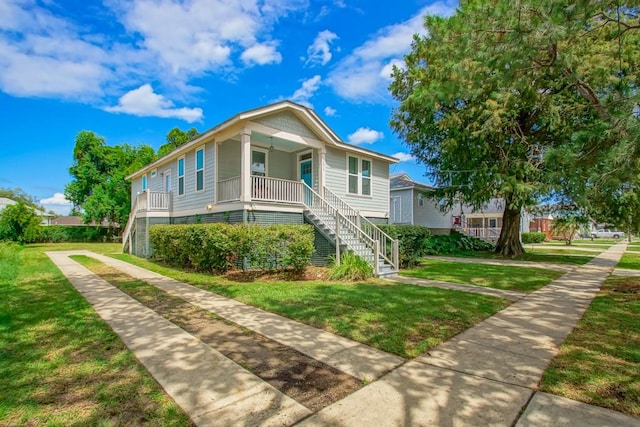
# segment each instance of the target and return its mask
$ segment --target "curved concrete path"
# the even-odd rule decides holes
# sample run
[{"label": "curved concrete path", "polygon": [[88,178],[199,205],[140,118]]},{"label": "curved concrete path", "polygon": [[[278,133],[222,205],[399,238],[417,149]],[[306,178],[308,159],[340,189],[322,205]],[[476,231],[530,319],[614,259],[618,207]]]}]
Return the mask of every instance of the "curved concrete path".
[{"label": "curved concrete path", "polygon": [[[640,420],[614,412],[535,391],[544,370],[564,339],[571,331],[619,259],[626,245],[618,244],[605,251],[588,264],[566,274],[545,287],[517,301],[506,309],[412,361],[403,364],[401,359],[356,343],[331,347],[332,334],[306,336],[308,326],[214,295],[123,262],[91,253],[85,253],[150,283],[206,306],[200,299],[213,301],[215,307],[209,308],[226,317],[238,313],[235,322],[241,325],[245,322],[270,333],[272,338],[298,349],[313,348],[313,340],[318,339],[316,351],[304,352],[365,376],[373,372],[368,368],[356,368],[372,360],[374,376],[391,369],[389,373],[342,400],[312,415],[304,408],[215,351],[130,298],[67,257],[71,252],[47,253],[70,280],[89,300],[175,400],[201,425],[412,426],[497,426],[607,425],[640,427]],[[265,328],[264,322],[273,323]]]}]

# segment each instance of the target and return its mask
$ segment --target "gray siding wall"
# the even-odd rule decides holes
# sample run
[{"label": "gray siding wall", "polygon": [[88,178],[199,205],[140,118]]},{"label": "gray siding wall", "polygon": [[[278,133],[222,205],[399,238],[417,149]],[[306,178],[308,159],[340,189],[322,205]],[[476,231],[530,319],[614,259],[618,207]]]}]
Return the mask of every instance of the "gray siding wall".
[{"label": "gray siding wall", "polygon": [[310,138],[319,139],[307,126],[296,117],[294,113],[287,111],[256,119],[255,122],[277,129],[279,129]]},{"label": "gray siding wall", "polygon": [[[393,217],[393,224],[412,224],[412,201],[413,201],[412,197],[413,189],[405,189],[403,190],[395,190],[390,192],[390,197],[400,197],[400,212],[397,217]],[[393,209],[393,207],[390,203],[390,208],[388,209]],[[392,218],[391,213],[390,214],[390,218]]]},{"label": "gray siding wall", "polygon": [[347,152],[330,147],[327,147],[326,160],[327,168],[325,182],[327,187],[333,192],[356,209],[377,212],[385,216],[389,211],[389,164],[385,162],[371,158],[363,157],[372,161],[372,196],[365,196],[351,195],[347,193]]},{"label": "gray siding wall", "polygon": [[414,225],[422,225],[434,229],[450,229],[452,226],[452,215],[451,211],[442,212],[438,204],[435,200],[428,198],[425,193],[423,206],[419,206],[418,199],[419,191],[413,191],[414,211]]},{"label": "gray siding wall", "polygon": [[268,177],[292,180],[297,180],[296,167],[294,166],[297,162],[297,158],[295,155],[282,151],[275,150],[268,153]]},{"label": "gray siding wall", "polygon": [[240,144],[238,141],[228,140],[221,143],[218,148],[218,155],[221,160],[218,166],[218,179],[223,180],[240,176],[241,166],[240,154],[241,156]]}]

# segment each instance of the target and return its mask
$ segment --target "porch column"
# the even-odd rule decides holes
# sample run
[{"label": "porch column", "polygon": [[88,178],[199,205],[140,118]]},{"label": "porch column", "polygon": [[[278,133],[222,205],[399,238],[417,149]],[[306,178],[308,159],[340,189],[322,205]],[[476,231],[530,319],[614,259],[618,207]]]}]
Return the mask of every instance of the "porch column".
[{"label": "porch column", "polygon": [[240,158],[241,162],[240,185],[240,201],[245,202],[251,202],[251,151],[250,140],[251,130],[244,128],[240,134],[241,154]]},{"label": "porch column", "polygon": [[325,186],[325,181],[326,159],[326,147],[321,147],[319,150],[319,164],[318,168],[319,180],[318,178],[319,186],[318,193],[323,195],[323,189]]}]

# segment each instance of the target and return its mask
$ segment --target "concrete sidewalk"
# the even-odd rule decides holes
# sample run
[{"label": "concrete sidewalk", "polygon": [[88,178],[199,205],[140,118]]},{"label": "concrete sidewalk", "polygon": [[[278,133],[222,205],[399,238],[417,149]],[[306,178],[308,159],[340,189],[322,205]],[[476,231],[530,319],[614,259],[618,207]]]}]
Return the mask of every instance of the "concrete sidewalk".
[{"label": "concrete sidewalk", "polygon": [[[619,244],[602,253],[588,264],[566,274],[545,287],[519,300],[506,309],[410,362],[400,358],[261,310],[210,293],[124,262],[85,251],[47,253],[74,285],[82,292],[176,401],[201,425],[275,425],[336,426],[474,426],[497,425],[540,426],[567,425],[640,427],[640,420],[614,412],[535,391],[542,373],[566,336],[570,333],[605,279],[619,260],[626,245]],[[71,254],[82,254],[90,256],[237,323],[360,378],[376,377],[390,372],[349,396],[312,415],[304,408],[221,355],[130,298],[67,257]]]},{"label": "concrete sidewalk", "polygon": [[476,264],[493,265],[515,266],[533,268],[538,268],[561,271],[571,271],[577,268],[577,265],[571,265],[541,262],[498,259],[475,258],[471,257],[467,258],[463,257],[437,256],[426,256],[423,258],[434,260]]},{"label": "concrete sidewalk", "polygon": [[72,284],[92,305],[96,311],[111,327],[165,390],[191,418],[198,425],[206,426],[217,425],[264,425],[275,426],[290,425],[310,414],[309,410],[191,335],[106,282],[70,258],[75,252],[48,252],[47,254]]},{"label": "concrete sidewalk", "polygon": [[380,379],[301,422],[302,426],[362,426],[366,425],[389,426],[487,426],[512,426],[519,418],[522,410],[532,399],[518,425],[555,425],[555,420],[570,420],[568,425],[601,426],[606,424],[640,426],[640,420],[598,408],[596,412],[616,414],[609,417],[594,417],[580,405],[560,405],[556,399],[545,399],[534,394],[542,374],[561,344],[574,327],[608,275],[621,257],[626,245],[618,244],[605,251],[579,270],[570,271],[547,286],[516,302],[501,312],[437,347],[431,351],[403,365]]},{"label": "concrete sidewalk", "polygon": [[170,294],[181,298],[190,303],[264,336],[294,349],[341,371],[366,381],[372,381],[403,363],[405,359],[373,348],[357,342],[292,320],[215,294],[116,259],[87,251],[80,251],[76,253],[92,257],[133,277],[147,282]]}]

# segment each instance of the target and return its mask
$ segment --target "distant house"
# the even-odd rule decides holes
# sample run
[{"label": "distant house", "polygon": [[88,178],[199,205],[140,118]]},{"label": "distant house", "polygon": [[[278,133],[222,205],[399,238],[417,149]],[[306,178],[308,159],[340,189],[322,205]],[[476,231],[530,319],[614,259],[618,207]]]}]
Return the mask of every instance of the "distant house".
[{"label": "distant house", "polygon": [[[47,213],[40,209],[34,208],[34,212],[41,218],[41,226],[47,226],[51,225],[51,221],[55,215]],[[7,198],[2,197],[0,200],[0,210],[1,212],[6,206],[18,204],[18,202],[14,200]]]},{"label": "distant house", "polygon": [[[499,238],[501,232],[505,203],[504,199],[498,198],[494,198],[482,206],[478,209],[474,209],[470,206],[461,204],[455,205],[452,211],[454,228],[461,233],[486,240],[495,241]],[[520,225],[520,232],[529,232],[529,229],[532,216],[529,212],[523,211],[521,216]]]},{"label": "distant house", "polygon": [[400,224],[421,225],[429,228],[433,234],[449,234],[452,228],[452,215],[451,211],[443,210],[442,205],[429,197],[429,193],[433,191],[434,187],[412,180],[406,173],[401,174],[391,175],[390,180],[390,223],[395,224]]},{"label": "distant house", "polygon": [[132,182],[132,213],[123,234],[123,249],[142,257],[152,254],[147,230],[151,224],[174,224],[216,222],[269,224],[312,224],[316,231],[316,260],[326,259],[341,248],[352,250],[369,262],[375,274],[394,273],[398,268],[398,243],[384,233],[374,224],[387,224],[389,216],[389,165],[399,161],[392,157],[345,143],[313,110],[288,100],[237,114],[168,154],[136,171],[126,178]]}]

